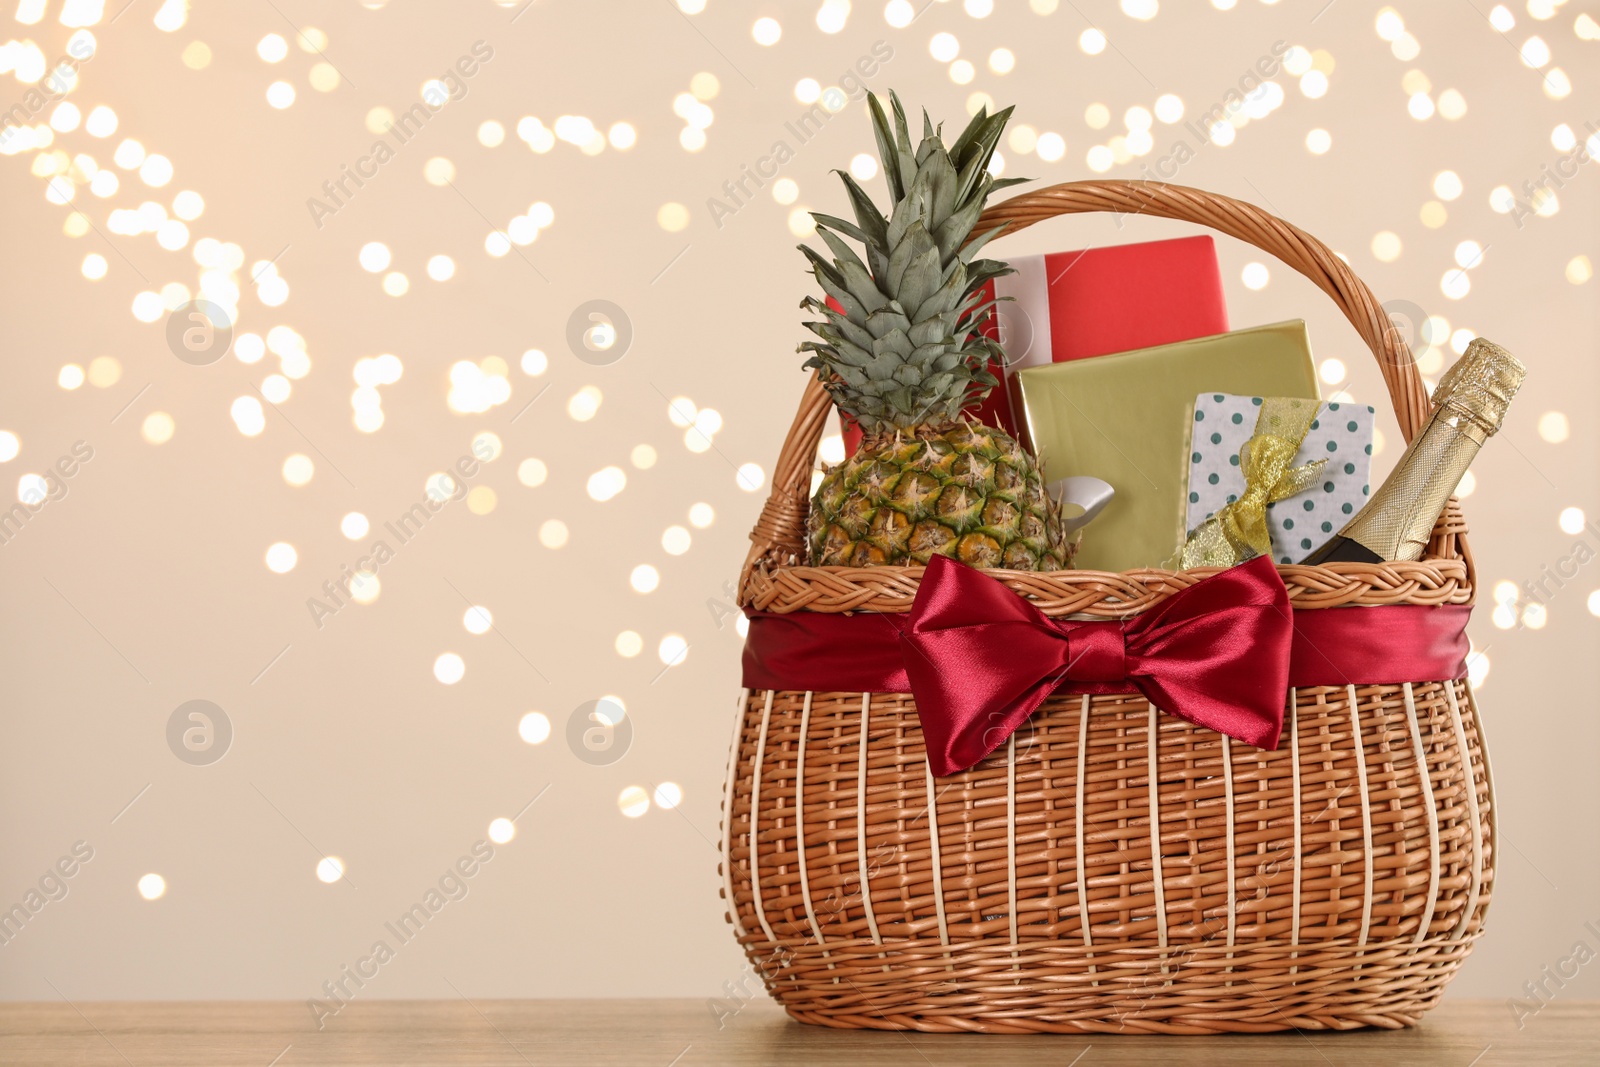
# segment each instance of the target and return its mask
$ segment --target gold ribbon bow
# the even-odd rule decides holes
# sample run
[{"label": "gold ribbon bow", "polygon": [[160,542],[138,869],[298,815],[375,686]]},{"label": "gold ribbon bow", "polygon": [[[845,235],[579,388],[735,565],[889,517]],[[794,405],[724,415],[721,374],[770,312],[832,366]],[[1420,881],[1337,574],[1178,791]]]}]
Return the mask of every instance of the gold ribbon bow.
[{"label": "gold ribbon bow", "polygon": [[1290,397],[1265,397],[1253,435],[1241,448],[1239,457],[1246,488],[1237,500],[1225,506],[1191,532],[1180,553],[1180,566],[1185,569],[1200,567],[1228,567],[1258,555],[1270,554],[1271,543],[1266,506],[1303,492],[1314,484],[1327,461],[1323,458],[1294,468],[1292,462],[1321,406],[1320,401]]}]

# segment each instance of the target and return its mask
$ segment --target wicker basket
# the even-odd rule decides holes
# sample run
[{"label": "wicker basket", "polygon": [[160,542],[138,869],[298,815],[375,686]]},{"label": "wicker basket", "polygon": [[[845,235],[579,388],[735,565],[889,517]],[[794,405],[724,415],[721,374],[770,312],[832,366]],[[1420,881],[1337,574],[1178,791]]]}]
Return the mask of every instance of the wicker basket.
[{"label": "wicker basket", "polygon": [[[1493,803],[1481,730],[1470,688],[1463,681],[1291,689],[1280,750],[1262,751],[1161,713],[1138,695],[1052,697],[1013,740],[971,770],[936,781],[930,774],[912,696],[888,693],[744,691],[723,806],[724,891],[738,939],[771,993],[796,1020],[836,1027],[988,1032],[1203,1033],[1411,1026],[1435,1003],[1481,932],[1493,876]],[[1249,204],[1192,189],[1131,180],[1061,184],[991,206],[975,231],[1006,223],[1013,231],[1059,214],[1113,210],[1200,223],[1259,247],[1310,278],[1337,303],[1377,357],[1406,441],[1424,424],[1430,405],[1409,351],[1367,287],[1321,241]],[[830,400],[813,377],[786,439],[741,581],[741,601],[762,612],[907,612],[922,568],[804,567],[806,495]],[[1474,576],[1459,510],[1452,499],[1421,562],[1279,567],[1295,609],[1471,602]],[[991,572],[1053,616],[1126,618],[1210,572]]]}]

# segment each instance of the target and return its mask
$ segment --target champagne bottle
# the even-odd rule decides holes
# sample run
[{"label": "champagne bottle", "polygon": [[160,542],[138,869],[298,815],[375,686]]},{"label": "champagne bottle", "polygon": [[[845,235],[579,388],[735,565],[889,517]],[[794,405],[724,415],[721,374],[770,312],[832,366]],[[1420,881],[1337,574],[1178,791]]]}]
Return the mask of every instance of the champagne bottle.
[{"label": "champagne bottle", "polygon": [[1444,374],[1433,393],[1434,410],[1426,426],[1413,440],[1389,477],[1342,530],[1303,562],[1313,565],[1334,562],[1410,561],[1421,558],[1438,518],[1482,444],[1500,428],[1508,405],[1525,378],[1526,368],[1506,350],[1480,337],[1472,341],[1460,359]]}]

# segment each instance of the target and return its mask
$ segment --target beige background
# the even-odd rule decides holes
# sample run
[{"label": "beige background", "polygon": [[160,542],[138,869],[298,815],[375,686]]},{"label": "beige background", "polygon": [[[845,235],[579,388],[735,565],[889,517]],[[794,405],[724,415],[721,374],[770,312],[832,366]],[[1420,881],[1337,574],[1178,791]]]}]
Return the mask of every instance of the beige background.
[{"label": "beige background", "polygon": [[[1379,36],[1374,2],[1166,3],[1146,22],[1111,4],[1000,3],[980,19],[952,0],[895,29],[880,2],[856,2],[838,33],[821,32],[816,3],[710,4],[698,15],[656,3],[196,3],[181,26],[173,5],[112,2],[91,30],[97,45],[68,101],[115,110],[116,133],[56,132],[52,145],[2,156],[4,377],[0,422],[21,447],[0,469],[6,498],[82,440],[94,454],[0,551],[5,743],[0,749],[0,904],[12,905],[81,839],[94,854],[0,951],[0,995],[13,998],[310,997],[360,958],[499,818],[519,815],[516,836],[362,989],[360,997],[715,995],[743,969],[717,900],[717,812],[736,692],[739,636],[718,611],[761,498],[735,484],[739,464],[771,468],[798,395],[802,262],[771,184],[718,226],[707,203],[807,110],[793,94],[802,77],[827,87],[880,40],[894,50],[872,81],[958,125],[975,90],[1018,105],[1016,121],[1065,140],[1059,161],[1003,145],[1006,171],[1053,183],[1091,176],[1090,150],[1124,133],[1124,112],[1176,93],[1190,119],[1218,102],[1277,40],[1324,53],[1325,96],[1280,73],[1282,105],[1196,152],[1173,179],[1263,203],[1339,248],[1414,332],[1421,311],[1510,346],[1532,369],[1505,431],[1482,455],[1467,508],[1485,594],[1471,632],[1491,664],[1480,691],[1494,756],[1502,844],[1489,934],[1451,992],[1506,997],[1569,954],[1600,914],[1596,837],[1593,564],[1549,597],[1543,627],[1490,625],[1493,584],[1530,582],[1600,535],[1562,532],[1563,508],[1595,509],[1596,283],[1566,280],[1570,260],[1598,256],[1595,164],[1560,187],[1556,213],[1523,220],[1490,208],[1494,186],[1518,190],[1561,156],[1551,131],[1600,120],[1600,50],[1574,4],[1510,6],[1514,27],[1493,29],[1487,3],[1405,4],[1398,46]],[[193,366],[174,358],[158,321],[139,322],[137,294],[200,284],[199,239],[238,243],[239,332],[289,326],[303,338],[310,367],[255,437],[240,433],[229,408],[279,369],[279,357]],[[314,625],[307,603],[485,429],[504,447],[469,483],[494,490],[493,509],[452,502],[380,569],[381,595]],[[1235,325],[1305,317],[1319,358],[1344,360],[1355,398],[1383,405],[1379,375],[1325,297],[1275,263],[1259,291],[1241,283],[1252,249],[1218,242]],[[370,149],[372,108],[402,109],[480,39],[494,55],[346,205],[316,227],[305,201]],[[803,206],[844,211],[832,169],[873,148],[862,105],[852,101],[783,167]],[[606,693],[623,697],[634,732],[631,751],[608,767],[582,763],[564,741],[572,710]],[[222,706],[235,733],[223,760],[192,767],[167,748],[167,719],[192,698]],[[582,363],[564,340],[569,314],[592,298],[625,308],[634,340],[611,366]],[[1184,226],[1068,219],[995,246],[1018,254],[1180,234]],[[525,115],[633,125],[634,147],[532,149],[514,130]],[[153,200],[170,216],[182,189],[205,199],[181,249],[115,230],[110,212]],[[509,366],[507,402],[476,415],[447,403],[451,364],[497,356]],[[381,388],[384,425],[368,434],[351,422],[357,359],[398,355],[404,377]],[[703,149],[685,149],[673,103],[700,71],[719,80]],[[0,20],[11,68],[30,41],[52,60],[68,47],[58,0],[33,24]],[[496,259],[484,240],[540,200],[554,211],[538,240]],[[693,452],[667,413],[674,396],[721,414],[711,448]],[[171,161],[171,182],[155,188],[111,159],[127,137]],[[384,242],[410,290],[394,297],[357,260],[365,243]],[[1459,242],[1487,247],[1462,300],[1440,291]],[[1156,121],[1153,150],[1106,172],[1133,178],[1193,132]],[[682,806],[625,817],[620,793],[678,784]],[[251,265],[272,258],[289,295],[279,307],[258,300]],[[1420,216],[1442,169],[1464,186],[1432,228]],[[1465,116],[1412,118],[1402,79],[1435,107],[1457,89]],[[965,86],[929,50],[941,31],[977,69]],[[615,465],[627,480],[613,500],[590,499],[589,477]],[[70,208],[46,198],[53,158],[76,187]],[[517,723],[530,710],[549,716],[552,737],[527,745]],[[585,386],[604,397],[594,419],[576,422],[567,404]],[[432,672],[442,652],[461,655],[466,677],[447,687]],[[271,543],[293,544],[298,564],[276,575],[263,560]],[[462,625],[469,603],[490,609],[496,631],[473,636]],[[289,455],[309,456],[315,476],[296,488],[280,472]],[[688,642],[684,662],[665,670],[657,646],[669,634]],[[101,198],[87,185],[92,166],[116,171],[119,191]],[[171,440],[151,445],[141,431],[158,411],[174,420]],[[1552,443],[1538,429],[1546,412],[1565,413],[1571,437]],[[519,485],[518,464],[533,456],[549,467],[543,486]],[[322,855],[340,856],[348,876],[324,885],[314,873]],[[1517,54],[1537,34],[1552,54],[1542,73]],[[288,37],[287,56],[269,65],[256,46],[269,33]],[[662,531],[679,524],[693,535],[685,555],[665,552]],[[570,531],[564,548],[543,547],[538,530],[554,518]],[[350,510],[374,521],[361,543],[339,534]],[[300,25],[322,30],[324,58],[295,45]],[[30,86],[4,73],[0,104],[23,103]],[[757,16],[782,23],[775,46],[751,38]],[[1078,40],[1092,22],[1111,46],[1088,56]],[[68,363],[109,385],[59,386]],[[629,587],[639,564],[659,569],[653,593]],[[1399,236],[1398,259],[1374,258],[1380,230]],[[549,354],[542,376],[518,368],[526,349]],[[452,185],[425,178],[434,157],[453,163]],[[1592,968],[1560,995],[1600,994]],[[426,276],[433,255],[455,260],[450,281]],[[135,887],[153,871],[167,890],[150,902]],[[683,229],[657,221],[666,204],[687,208]],[[267,103],[276,80],[296,91],[286,109]],[[478,142],[487,120],[506,126],[498,148]],[[623,630],[643,639],[637,658],[614,649]],[[695,502],[715,509],[708,529],[687,522]],[[1326,155],[1305,147],[1311,129],[1332,134]],[[1015,54],[1011,73],[989,69],[995,48]],[[629,462],[641,443],[659,454],[645,471]],[[104,279],[83,276],[89,255],[105,257]],[[1108,128],[1087,125],[1092,103],[1109,109]]]}]

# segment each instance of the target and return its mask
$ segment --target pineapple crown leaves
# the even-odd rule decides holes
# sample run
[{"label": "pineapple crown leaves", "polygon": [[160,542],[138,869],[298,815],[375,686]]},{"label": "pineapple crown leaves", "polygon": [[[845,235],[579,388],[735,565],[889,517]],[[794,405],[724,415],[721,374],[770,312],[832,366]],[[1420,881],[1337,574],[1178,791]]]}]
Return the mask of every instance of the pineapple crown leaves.
[{"label": "pineapple crown leaves", "polygon": [[[1013,272],[1002,262],[975,256],[1002,228],[971,236],[989,194],[1027,179],[995,179],[987,169],[1012,108],[991,115],[981,108],[948,149],[925,111],[923,140],[913,149],[904,109],[891,92],[893,125],[876,98],[868,97],[875,135],[893,204],[887,218],[848,173],[840,172],[856,221],[813,212],[818,234],[834,258],[801,244],[820,287],[843,311],[810,296],[800,306],[823,317],[804,324],[821,340],[804,342],[798,349],[812,353],[804,366],[820,369],[837,406],[871,432],[955,420],[963,409],[984,396],[998,381],[986,368],[1000,348],[977,330],[995,301],[983,299],[982,289],[990,280]],[[845,239],[861,243],[865,260]]]}]

